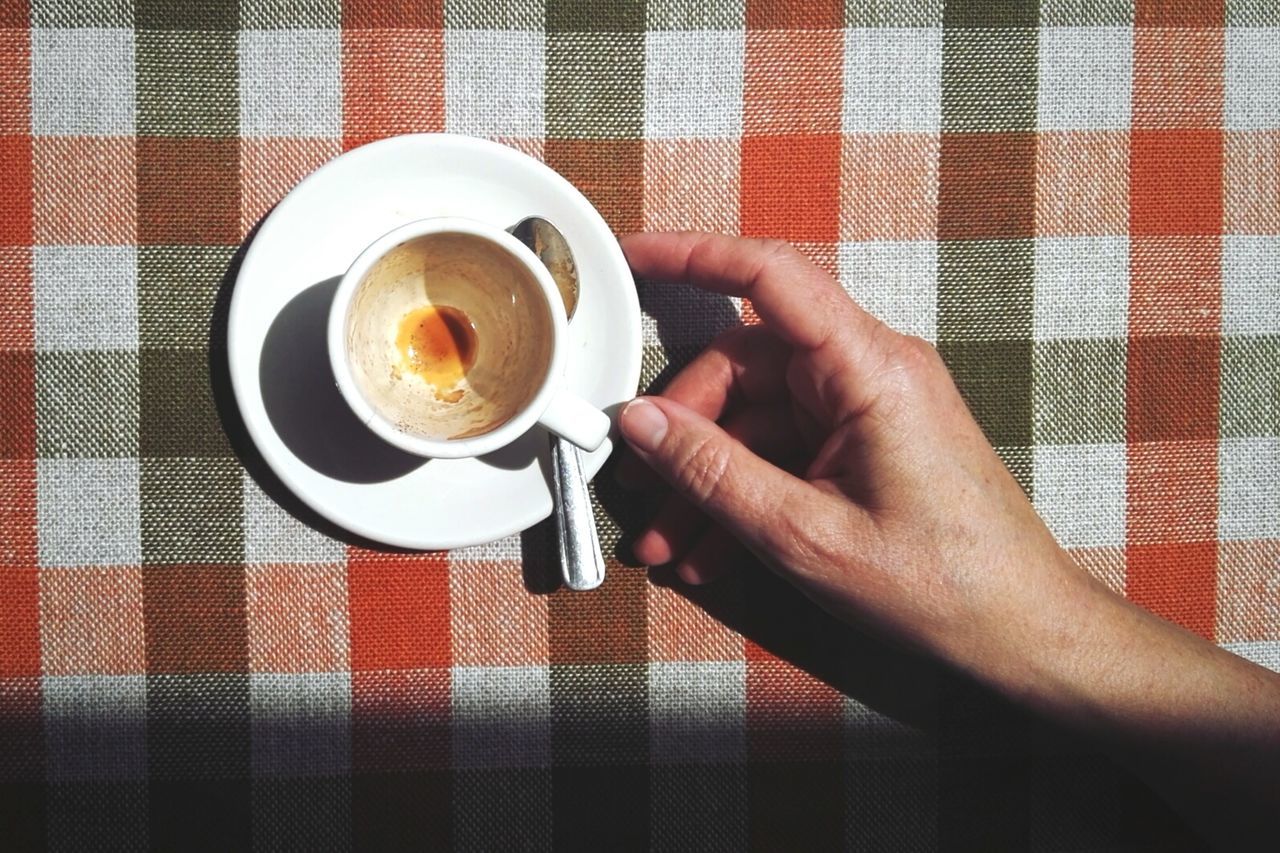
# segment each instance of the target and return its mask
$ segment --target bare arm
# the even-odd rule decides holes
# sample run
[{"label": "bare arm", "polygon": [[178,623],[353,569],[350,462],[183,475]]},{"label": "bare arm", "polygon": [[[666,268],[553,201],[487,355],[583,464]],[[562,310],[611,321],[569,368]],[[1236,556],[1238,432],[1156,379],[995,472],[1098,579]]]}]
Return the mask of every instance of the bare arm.
[{"label": "bare arm", "polygon": [[1280,803],[1280,678],[1130,604],[1081,571],[1056,542],[974,422],[937,352],[925,342],[899,335],[862,311],[832,279],[785,244],[697,234],[641,234],[622,241],[631,265],[641,277],[688,283],[752,300],[763,326],[727,332],[674,379],[662,397],[641,399],[623,410],[622,430],[636,456],[621,473],[637,483],[654,471],[672,492],[667,504],[633,547],[639,559],[652,564],[672,563],[687,583],[709,582],[732,566],[736,549],[748,549],[829,611],[868,630],[930,654],[1019,702],[1108,746],[1218,844],[1247,843]]}]

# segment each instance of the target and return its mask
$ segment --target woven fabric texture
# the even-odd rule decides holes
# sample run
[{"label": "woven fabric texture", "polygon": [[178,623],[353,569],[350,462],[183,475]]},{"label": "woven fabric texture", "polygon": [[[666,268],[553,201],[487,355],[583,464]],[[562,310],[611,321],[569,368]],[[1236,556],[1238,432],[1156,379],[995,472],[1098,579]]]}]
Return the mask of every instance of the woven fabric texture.
[{"label": "woven fabric texture", "polygon": [[[935,341],[992,442],[1079,565],[1137,603],[1270,667],[1280,668],[1280,5],[1262,0],[876,0],[765,2],[530,0],[244,0],[237,2],[2,0],[0,37],[0,847],[68,849],[422,848],[1003,850],[1170,849],[1188,846],[1183,827],[1145,788],[1090,748],[950,677],[843,628],[756,570],[698,592],[611,555],[607,583],[591,594],[557,592],[554,540],[547,525],[484,547],[418,556],[353,546],[295,517],[247,444],[226,384],[224,319],[240,247],[255,224],[300,178],[346,149],[400,132],[446,131],[500,140],[545,161],[584,190],[616,231],[689,228],[792,240],[891,326]],[[749,305],[644,284],[644,388],[657,388],[721,329],[754,318]],[[606,470],[596,493],[606,552],[625,544],[650,509],[612,487]]]}]

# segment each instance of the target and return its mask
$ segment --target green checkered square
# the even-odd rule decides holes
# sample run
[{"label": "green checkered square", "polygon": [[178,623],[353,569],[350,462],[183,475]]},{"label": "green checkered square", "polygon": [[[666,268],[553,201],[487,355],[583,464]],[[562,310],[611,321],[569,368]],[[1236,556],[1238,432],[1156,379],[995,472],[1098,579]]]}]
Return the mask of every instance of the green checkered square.
[{"label": "green checkered square", "polygon": [[75,457],[86,458],[131,457],[137,454],[139,442],[139,370],[137,353],[130,350],[96,351],[73,351],[43,352],[37,354],[37,451],[40,457]]},{"label": "green checkered square", "polygon": [[640,765],[646,761],[648,750],[648,680],[646,664],[554,665],[550,669],[550,684],[553,714],[553,755],[557,766],[582,767],[614,765]]},{"label": "green checkered square", "polygon": [[688,0],[649,0],[646,9],[647,27],[651,30],[699,30],[742,29],[745,24],[745,3],[705,3]]},{"label": "green checkered square", "polygon": [[[1038,32],[1034,29],[975,29],[944,29],[943,40],[943,132],[985,132],[1034,131],[1036,127],[1038,64]],[[997,24],[974,26],[1007,26]]]},{"label": "green checkered square", "polygon": [[939,340],[938,350],[952,373],[965,401],[991,443],[996,446],[1027,447],[1032,444],[1032,341],[1015,339],[1011,340]]},{"label": "green checkered square", "polygon": [[1038,24],[1040,0],[946,0],[944,6],[943,25],[950,28],[1035,28]]},{"label": "green checkered square", "polygon": [[208,2],[193,2],[189,0],[134,0],[136,26],[140,29],[159,29],[181,31],[234,31],[238,25],[238,3],[215,0]]},{"label": "green checkered square", "polygon": [[209,342],[211,320],[218,291],[230,267],[235,248],[224,246],[140,246],[138,250],[138,317],[140,346],[147,348],[206,348]]},{"label": "green checkered square", "polygon": [[30,9],[30,19],[33,27],[42,28],[131,28],[134,23],[134,5],[132,0],[95,0],[91,2],[68,2],[64,0],[33,0]]},{"label": "green checkered square", "polygon": [[547,62],[545,104],[545,125],[548,136],[559,138],[638,138],[642,135],[644,116],[644,71],[645,39],[642,34],[628,33],[593,34],[581,33],[557,33],[548,35],[546,49]]},{"label": "green checkered square", "polygon": [[141,413],[139,428],[139,447],[141,455],[159,457],[232,457],[233,453],[222,428],[212,393],[208,353],[202,351],[182,349],[142,349],[139,354]]},{"label": "green checkered square", "polygon": [[1044,26],[1131,26],[1134,19],[1134,0],[1041,0],[1040,19]]},{"label": "green checkered square", "polygon": [[237,135],[239,114],[237,53],[237,39],[234,32],[178,32],[139,30],[136,35],[137,128],[140,135],[226,137]]},{"label": "green checkered square", "polygon": [[943,241],[938,248],[939,289],[938,336],[940,340],[1013,338],[1028,339],[1032,338],[1034,293],[1034,240],[1000,240],[968,241]]},{"label": "green checkered square", "polygon": [[1269,437],[1280,436],[1280,336],[1229,336],[1222,340],[1220,402],[1220,434],[1224,438]]},{"label": "green checkered square", "polygon": [[543,30],[545,17],[544,3],[539,0],[523,0],[519,2],[494,2],[490,0],[445,0],[444,12],[446,29],[509,30]]},{"label": "green checkered square", "polygon": [[549,33],[644,33],[646,0],[615,0],[605,3],[594,0],[546,0],[546,28]]},{"label": "green checkered square", "polygon": [[340,27],[341,11],[341,0],[240,0],[239,24],[242,29],[282,29],[289,28],[334,29]]},{"label": "green checkered square", "polygon": [[191,564],[196,563],[237,564],[244,562],[244,545],[241,472],[239,463],[234,459],[144,459],[141,466],[141,525],[143,562],[147,564]]},{"label": "green checkered square", "polygon": [[1226,0],[1226,22],[1229,27],[1280,27],[1280,5],[1272,0]]},{"label": "green checkered square", "polygon": [[1124,339],[1068,339],[1036,342],[1034,356],[1034,433],[1036,442],[1042,444],[1096,444],[1125,441],[1126,361],[1126,343]]}]

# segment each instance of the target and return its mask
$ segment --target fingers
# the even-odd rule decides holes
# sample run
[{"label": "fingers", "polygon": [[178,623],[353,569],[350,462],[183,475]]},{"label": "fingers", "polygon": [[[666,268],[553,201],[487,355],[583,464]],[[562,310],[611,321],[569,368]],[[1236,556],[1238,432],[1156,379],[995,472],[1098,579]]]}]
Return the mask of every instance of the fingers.
[{"label": "fingers", "polygon": [[[686,556],[710,524],[706,516],[683,496],[675,493],[667,499],[644,532],[633,543],[632,552],[639,561],[648,565],[662,565]],[[725,432],[760,457],[775,464],[794,458],[802,441],[788,411],[781,407],[759,407],[746,410],[732,417],[725,426]],[[632,457],[638,465],[644,465],[637,457]]]},{"label": "fingers", "polygon": [[808,484],[759,457],[712,422],[677,402],[660,398],[640,398],[627,405],[621,416],[621,429],[629,444],[682,496],[748,544],[766,550],[782,548],[791,533],[781,516],[784,511],[819,518],[827,514],[821,495]]},{"label": "fingers", "polygon": [[715,292],[748,298],[766,325],[789,344],[806,349],[816,349],[848,333],[866,339],[878,323],[853,302],[836,281],[789,245],[775,241],[753,240],[693,232],[628,235],[620,243],[636,275],[662,281],[684,281]]},{"label": "fingers", "polygon": [[684,555],[705,531],[710,523],[706,516],[681,495],[673,495],[666,499],[646,530],[632,544],[632,552],[635,558],[645,565],[663,565],[670,563]]},{"label": "fingers", "polygon": [[662,392],[662,396],[676,401],[711,420],[718,420],[732,399],[736,396],[754,403],[770,402],[783,399],[787,396],[786,376],[791,350],[790,346],[761,326],[737,327],[720,335],[676,375]]},{"label": "fingers", "polygon": [[[791,348],[762,326],[736,327],[721,334],[678,373],[662,392],[662,396],[676,401],[712,420],[719,420],[735,397],[751,403],[769,403],[787,398],[786,377]],[[615,479],[625,488],[636,490],[656,487],[662,481],[647,465],[624,448],[614,470]],[[750,447],[752,443],[736,433],[732,421],[726,429]]]}]

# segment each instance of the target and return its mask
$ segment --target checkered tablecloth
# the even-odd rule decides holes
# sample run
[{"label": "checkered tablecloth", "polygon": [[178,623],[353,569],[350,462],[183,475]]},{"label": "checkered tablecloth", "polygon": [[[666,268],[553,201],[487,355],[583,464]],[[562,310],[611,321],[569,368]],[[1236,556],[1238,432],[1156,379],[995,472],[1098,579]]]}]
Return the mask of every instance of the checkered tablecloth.
[{"label": "checkered tablecloth", "polygon": [[[242,240],[298,179],[345,149],[398,132],[447,131],[498,139],[544,160],[585,191],[616,230],[691,228],[791,239],[892,326],[936,341],[990,438],[1079,564],[1133,600],[1243,654],[1280,668],[1280,3],[1263,0],[856,0],[825,2],[366,0],[212,2],[7,0],[0,4],[0,848],[421,848],[1170,849],[1184,830],[1142,786],[1090,749],[948,676],[843,629],[757,570],[695,594],[614,556],[605,586],[589,595],[555,591],[555,547],[548,526],[484,547],[417,556],[351,546],[298,518],[245,439],[225,379],[224,316]],[[644,283],[646,387],[654,386],[750,307]],[[604,480],[596,487],[606,551],[628,541],[648,509]]]}]

